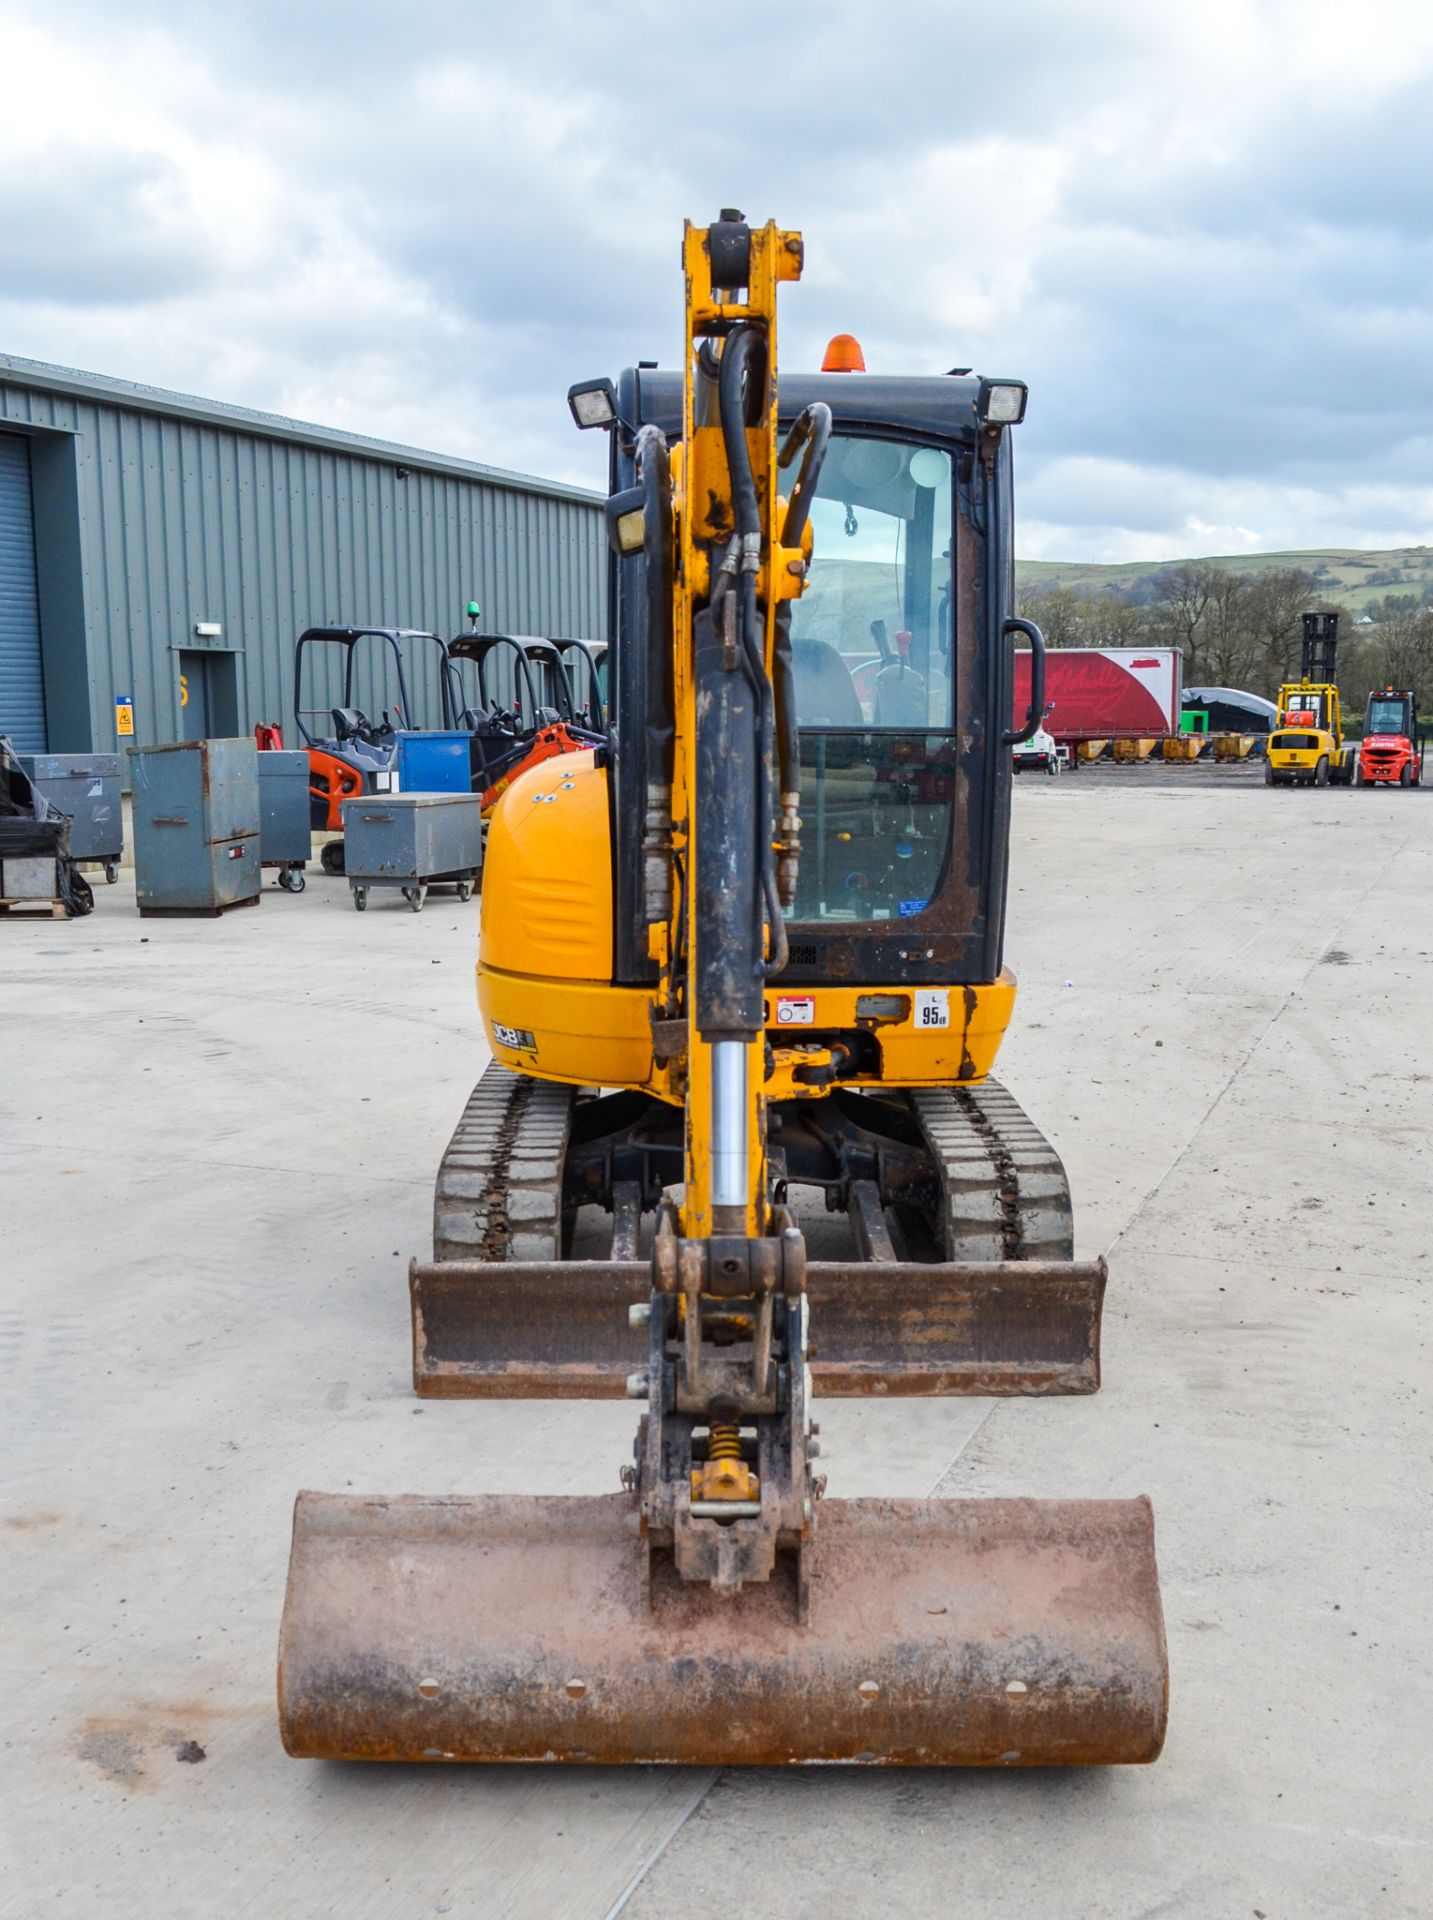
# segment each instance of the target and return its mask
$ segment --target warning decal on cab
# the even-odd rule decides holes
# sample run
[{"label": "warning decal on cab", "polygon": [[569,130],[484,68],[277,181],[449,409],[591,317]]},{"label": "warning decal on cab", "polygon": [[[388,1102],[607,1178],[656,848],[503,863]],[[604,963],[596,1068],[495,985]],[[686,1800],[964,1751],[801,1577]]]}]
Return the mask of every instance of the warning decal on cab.
[{"label": "warning decal on cab", "polygon": [[815,1024],[815,1000],[812,996],[777,997],[776,1006],[776,1021],[778,1025]]},{"label": "warning decal on cab", "polygon": [[948,989],[929,989],[916,991],[915,998],[914,1023],[918,1029],[944,1029],[950,1026],[949,995]]}]

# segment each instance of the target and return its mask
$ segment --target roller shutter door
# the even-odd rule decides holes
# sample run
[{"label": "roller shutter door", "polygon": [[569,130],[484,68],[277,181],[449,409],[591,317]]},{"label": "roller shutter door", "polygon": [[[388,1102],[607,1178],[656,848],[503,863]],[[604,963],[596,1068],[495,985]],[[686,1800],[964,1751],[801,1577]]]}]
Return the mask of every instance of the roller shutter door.
[{"label": "roller shutter door", "polygon": [[18,752],[44,752],[47,747],[36,577],[29,446],[25,437],[0,432],[0,733],[9,736]]}]

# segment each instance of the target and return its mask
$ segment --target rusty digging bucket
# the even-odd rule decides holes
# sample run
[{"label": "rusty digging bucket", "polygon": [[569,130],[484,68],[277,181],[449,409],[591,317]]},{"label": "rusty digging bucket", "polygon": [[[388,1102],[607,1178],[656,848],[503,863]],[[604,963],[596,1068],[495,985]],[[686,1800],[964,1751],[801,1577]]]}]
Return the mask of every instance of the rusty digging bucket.
[{"label": "rusty digging bucket", "polygon": [[[821,1396],[1004,1395],[1089,1393],[1099,1389],[1099,1339],[1107,1269],[1102,1260],[977,1263],[813,1262],[806,1267],[813,1337],[810,1355],[814,1393]],[[414,1385],[420,1396],[432,1398],[623,1397],[627,1381],[648,1359],[648,1333],[629,1326],[628,1309],[651,1298],[652,1265],[635,1261],[412,1263],[410,1276]]]},{"label": "rusty digging bucket", "polygon": [[298,1498],[280,1650],[279,1703],[283,1743],[292,1756],[356,1760],[794,1765],[809,1764],[1016,1766],[1146,1763],[1158,1757],[1166,1725],[1167,1667],[1148,1501],[830,1500],[819,1505],[809,1625],[798,1625],[793,1582],[776,1579],[724,1600],[656,1563],[650,1612],[640,1598],[636,1496],[377,1498],[303,1493]]}]

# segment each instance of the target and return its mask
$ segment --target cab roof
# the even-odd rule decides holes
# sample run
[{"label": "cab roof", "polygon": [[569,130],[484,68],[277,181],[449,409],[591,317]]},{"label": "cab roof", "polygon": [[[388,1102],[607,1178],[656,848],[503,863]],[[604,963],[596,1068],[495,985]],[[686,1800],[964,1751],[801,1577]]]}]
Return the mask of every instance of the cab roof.
[{"label": "cab roof", "polygon": [[[780,410],[783,420],[793,419],[812,402],[825,401],[843,427],[862,425],[953,439],[975,440],[979,425],[975,409],[981,380],[973,374],[898,376],[859,374],[782,373],[778,379]],[[683,379],[678,370],[629,369],[622,377],[623,394],[635,388],[637,424],[654,423],[672,438],[682,426]]]}]

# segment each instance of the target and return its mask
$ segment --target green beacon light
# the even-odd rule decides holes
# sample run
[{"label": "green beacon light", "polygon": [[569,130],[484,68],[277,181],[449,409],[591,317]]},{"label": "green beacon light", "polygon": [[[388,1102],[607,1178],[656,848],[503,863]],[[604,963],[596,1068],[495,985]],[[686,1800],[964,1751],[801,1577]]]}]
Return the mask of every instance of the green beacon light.
[{"label": "green beacon light", "polygon": [[475,630],[481,617],[481,609],[477,600],[470,600],[466,607],[466,614],[470,622],[471,627]]}]

